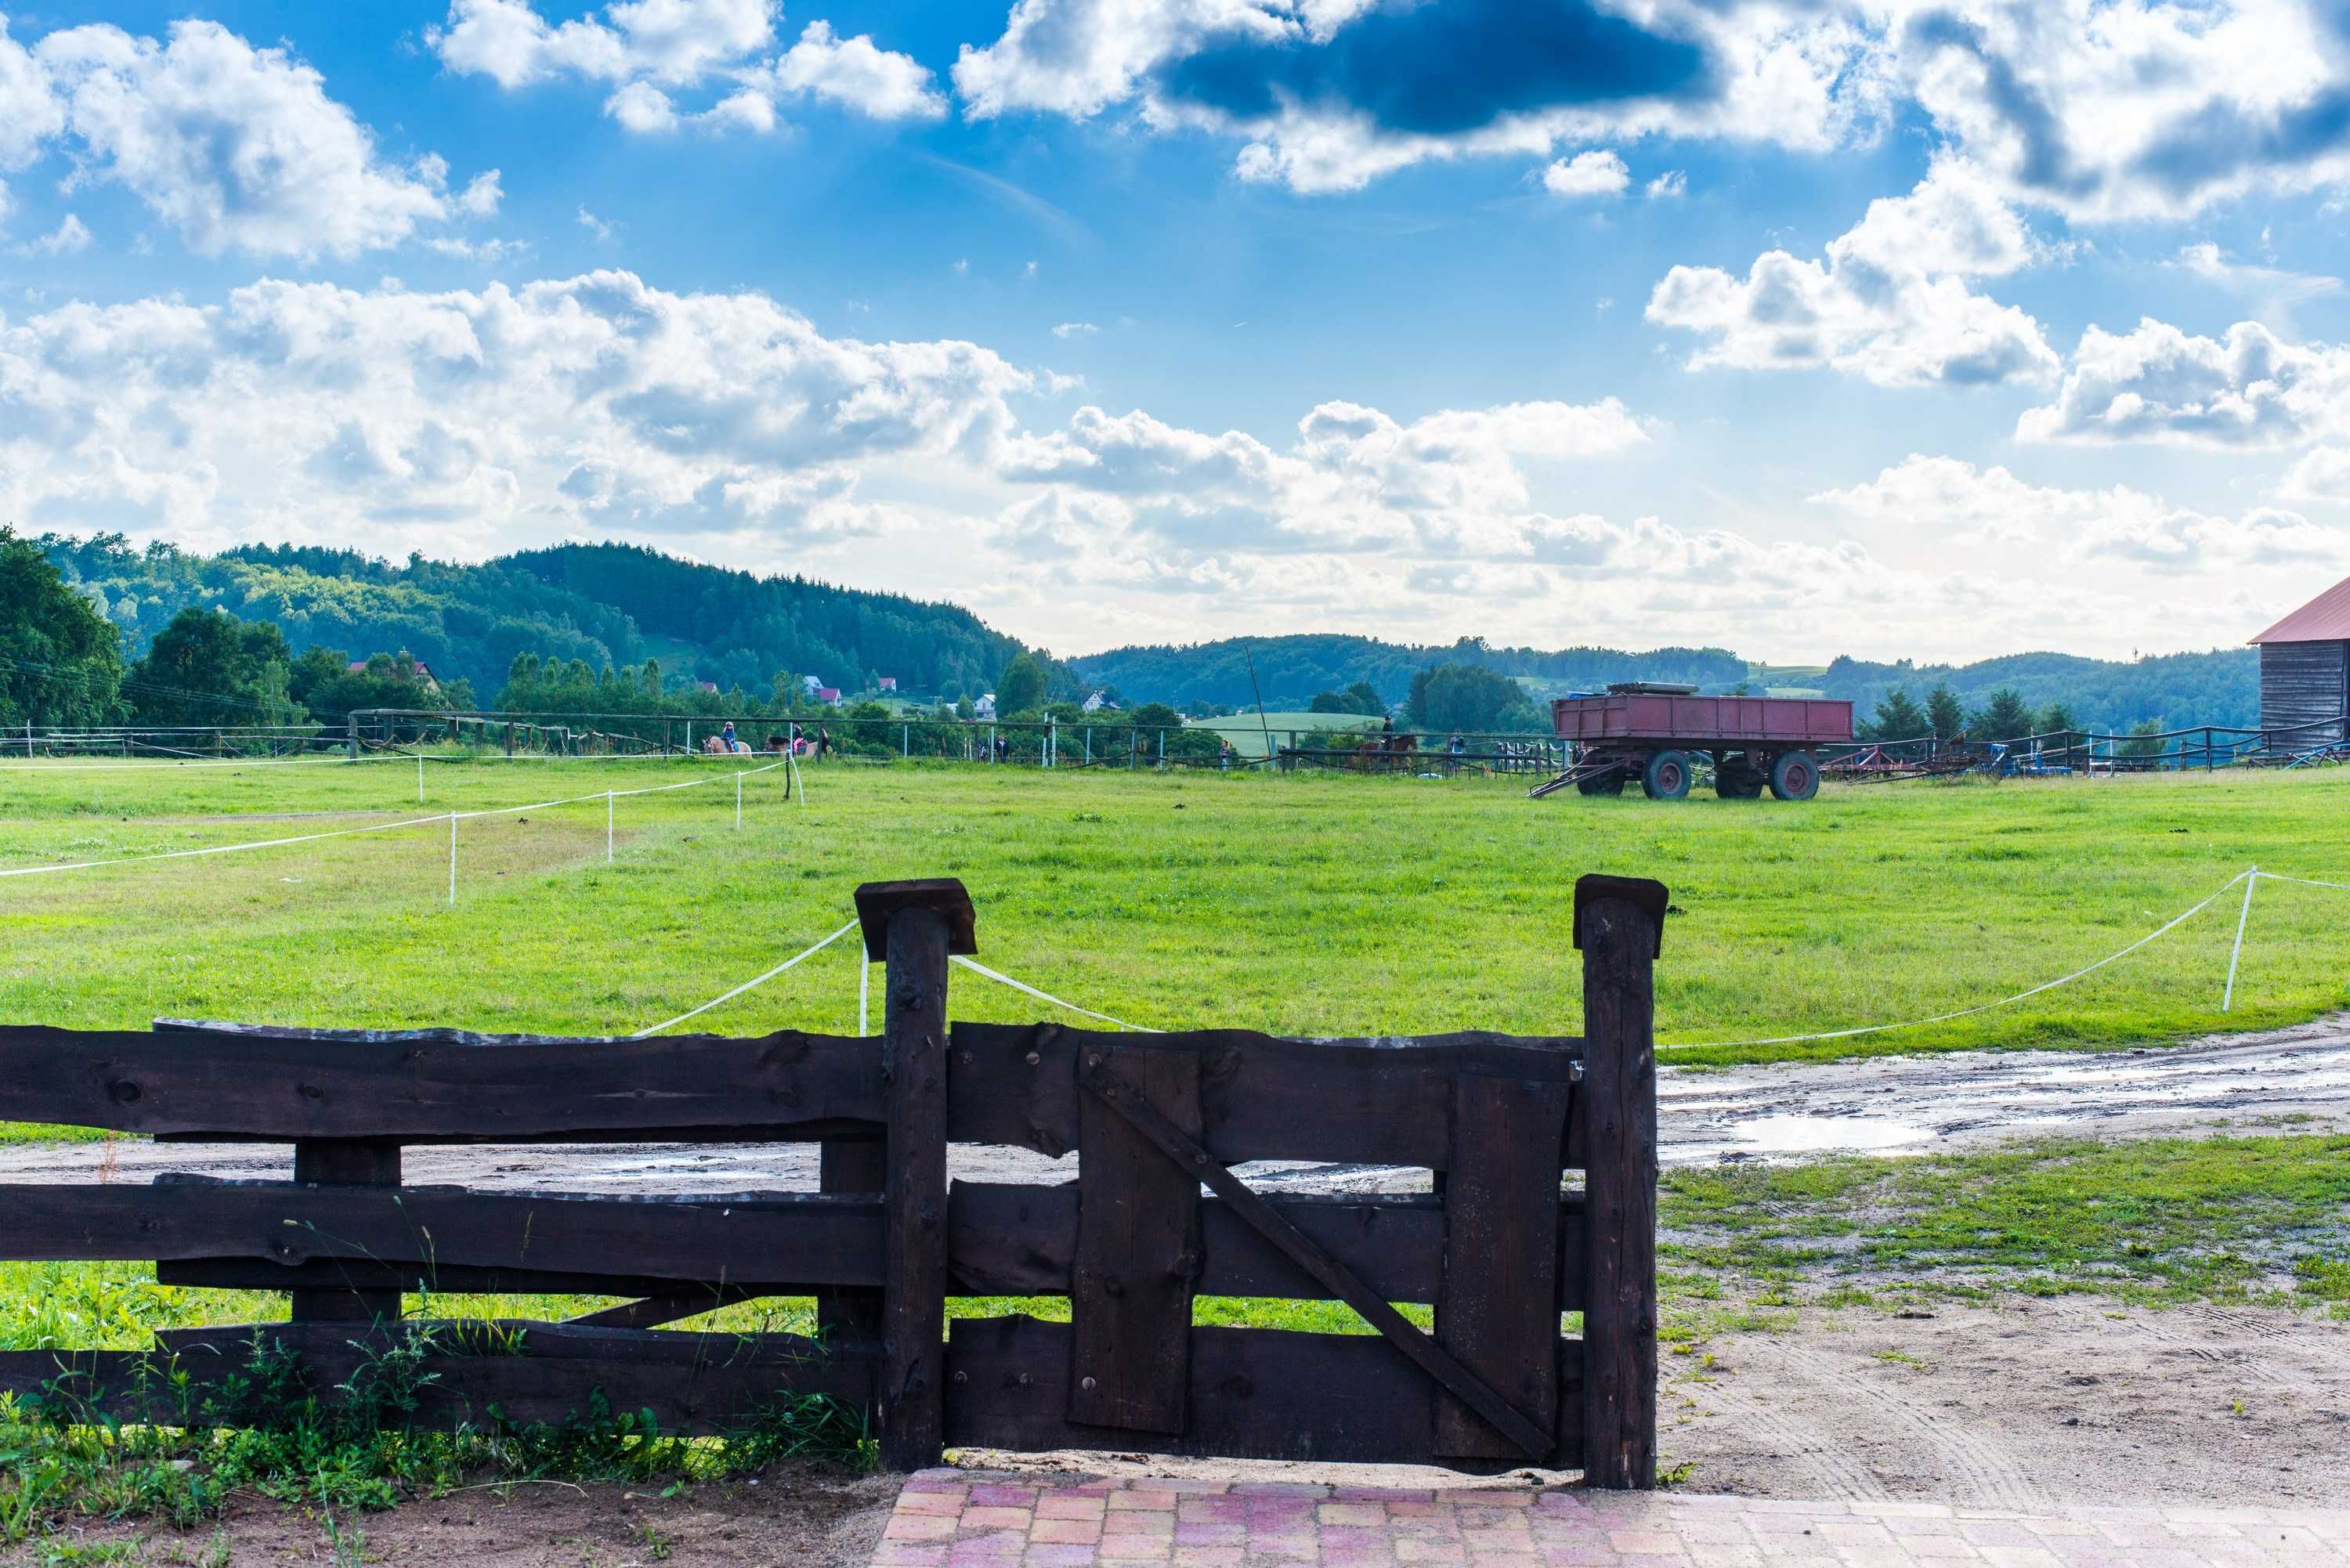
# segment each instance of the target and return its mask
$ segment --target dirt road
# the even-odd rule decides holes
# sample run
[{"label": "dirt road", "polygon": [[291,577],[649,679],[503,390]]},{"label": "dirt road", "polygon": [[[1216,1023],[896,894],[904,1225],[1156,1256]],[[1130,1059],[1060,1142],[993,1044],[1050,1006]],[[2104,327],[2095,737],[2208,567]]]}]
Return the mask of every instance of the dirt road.
[{"label": "dirt road", "polygon": [[1668,1465],[1688,1462],[1693,1489],[1772,1496],[1955,1501],[2030,1511],[2076,1503],[2203,1501],[2277,1505],[2339,1504],[2350,1482],[2350,1324],[2260,1309],[2194,1307],[2158,1310],[2074,1296],[2006,1299],[1994,1305],[1939,1304],[1919,1316],[1804,1308],[1789,1332],[1726,1334],[1710,1343],[1714,1366],[1669,1356],[1660,1404],[1660,1444]]}]

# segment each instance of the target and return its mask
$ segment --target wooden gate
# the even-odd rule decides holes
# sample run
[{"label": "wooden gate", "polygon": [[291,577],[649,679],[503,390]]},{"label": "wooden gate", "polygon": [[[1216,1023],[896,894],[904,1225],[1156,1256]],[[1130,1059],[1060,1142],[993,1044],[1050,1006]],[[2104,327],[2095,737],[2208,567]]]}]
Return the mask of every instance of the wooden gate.
[{"label": "wooden gate", "polygon": [[[1575,888],[1575,940],[1584,957],[1584,1034],[1293,1040],[1233,1030],[1149,1034],[946,1022],[949,958],[977,950],[972,902],[953,880],[868,884],[857,896],[868,955],[888,962],[882,1035],[608,1040],[161,1024],[152,1033],[0,1028],[0,1116],[194,1140],[291,1143],[291,1182],[10,1185],[0,1216],[0,1259],[154,1259],[162,1282],[291,1293],[291,1322],[166,1333],[151,1351],[0,1352],[0,1388],[126,1419],[232,1425],[247,1418],[256,1344],[291,1355],[320,1398],[344,1397],[378,1342],[402,1335],[424,1369],[407,1421],[563,1423],[601,1399],[685,1432],[743,1430],[785,1393],[824,1393],[868,1410],[890,1465],[932,1464],[944,1446],[1137,1449],[1195,1455],[1581,1469],[1595,1485],[1645,1488],[1654,1480],[1656,1110],[1649,999],[1666,896],[1658,883],[1586,876]],[[822,1191],[627,1199],[401,1186],[403,1145],[581,1142],[820,1142]],[[624,1295],[625,1304],[559,1324],[400,1320],[403,1291]],[[1434,1191],[1408,1197],[1253,1190],[1233,1169],[1255,1159],[1430,1168]],[[1366,1335],[1194,1326],[1198,1295],[1344,1302],[1377,1332]],[[1055,1186],[948,1182],[951,1142],[1079,1153],[1076,1182]],[[776,1294],[816,1297],[819,1337],[662,1330],[723,1303]],[[1068,1317],[945,1318],[950,1296],[1067,1297]],[[1432,1306],[1433,1333],[1416,1327],[1393,1303]],[[1583,1334],[1563,1338],[1561,1314],[1580,1311]]]}]

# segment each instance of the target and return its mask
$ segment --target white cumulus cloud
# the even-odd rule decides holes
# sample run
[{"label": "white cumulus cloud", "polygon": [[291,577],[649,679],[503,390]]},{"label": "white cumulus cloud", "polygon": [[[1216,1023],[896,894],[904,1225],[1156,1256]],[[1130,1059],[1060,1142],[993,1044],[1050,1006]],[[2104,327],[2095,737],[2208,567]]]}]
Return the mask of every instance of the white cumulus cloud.
[{"label": "white cumulus cloud", "polygon": [[2119,335],[2091,326],[2076,348],[2054,402],[2022,413],[2016,429],[2019,440],[2093,443],[2147,441],[2217,448],[2287,446],[2343,427],[2350,415],[2350,347],[2291,344],[2257,322],[2239,322],[2220,339],[2194,334],[2144,317],[2132,331]]},{"label": "white cumulus cloud", "polygon": [[[767,132],[780,123],[779,104],[814,100],[883,120],[939,118],[946,109],[927,68],[902,53],[882,49],[866,34],[842,38],[826,20],[810,21],[789,48],[777,49],[775,0],[618,0],[598,11],[551,24],[530,0],[452,0],[445,23],[427,29],[426,42],[451,70],[487,76],[508,90],[564,77],[610,85],[605,111],[632,132],[669,131],[690,120],[714,129]],[[710,100],[699,109],[679,109],[675,98],[681,92]]]},{"label": "white cumulus cloud", "polygon": [[1697,333],[1702,339],[1690,368],[1783,369],[1830,366],[1884,386],[1992,383],[2050,379],[2060,364],[2033,317],[1974,291],[1968,280],[2012,273],[2028,265],[2038,252],[2027,226],[1979,171],[1957,161],[1942,161],[1908,195],[1874,200],[1858,225],[1828,244],[1824,260],[1808,260],[1777,249],[1756,258],[1743,278],[1715,267],[1675,265],[1654,289],[1645,314],[1652,323]]},{"label": "white cumulus cloud", "polygon": [[1572,158],[1555,161],[1543,171],[1543,186],[1552,194],[1568,199],[1618,194],[1627,188],[1631,179],[1627,166],[1617,153],[1605,150],[1581,152]]},{"label": "white cumulus cloud", "polygon": [[2262,506],[2231,517],[2175,505],[2123,483],[2095,491],[2031,485],[2002,466],[1981,468],[1962,460],[1914,454],[1869,482],[1814,495],[1814,503],[1950,545],[1993,544],[2053,552],[2058,559],[2080,562],[2119,561],[2160,573],[2210,572],[2251,567],[2350,569],[2350,530],[2322,526],[2293,512]]}]

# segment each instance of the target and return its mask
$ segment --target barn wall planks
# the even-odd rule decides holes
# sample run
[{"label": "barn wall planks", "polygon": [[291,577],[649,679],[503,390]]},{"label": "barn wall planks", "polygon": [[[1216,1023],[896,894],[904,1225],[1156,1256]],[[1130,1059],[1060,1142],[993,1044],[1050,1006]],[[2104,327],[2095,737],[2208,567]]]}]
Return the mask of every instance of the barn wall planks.
[{"label": "barn wall planks", "polygon": [[2350,641],[2268,642],[2261,646],[2261,723],[2266,730],[2314,724],[2276,739],[2275,749],[2291,753],[2345,740],[2343,724],[2326,725],[2321,722],[2342,719],[2350,709]]}]

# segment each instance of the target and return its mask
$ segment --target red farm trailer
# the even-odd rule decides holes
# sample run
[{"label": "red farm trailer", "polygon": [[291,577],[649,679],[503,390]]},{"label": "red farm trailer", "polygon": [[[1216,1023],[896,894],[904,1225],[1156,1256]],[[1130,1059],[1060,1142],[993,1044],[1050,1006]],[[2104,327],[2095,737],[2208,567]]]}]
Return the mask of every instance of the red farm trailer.
[{"label": "red farm trailer", "polygon": [[1853,742],[1852,703],[1840,700],[1699,696],[1691,687],[1648,683],[1612,685],[1605,695],[1568,697],[1552,702],[1555,733],[1569,745],[1569,770],[1530,793],[1537,799],[1572,784],[1585,794],[1615,794],[1636,779],[1652,799],[1679,799],[1687,794],[1698,763],[1711,761],[1716,791],[1722,798],[1756,799],[1766,787],[1780,800],[1807,800],[1816,793],[1822,763],[1816,748]]}]

